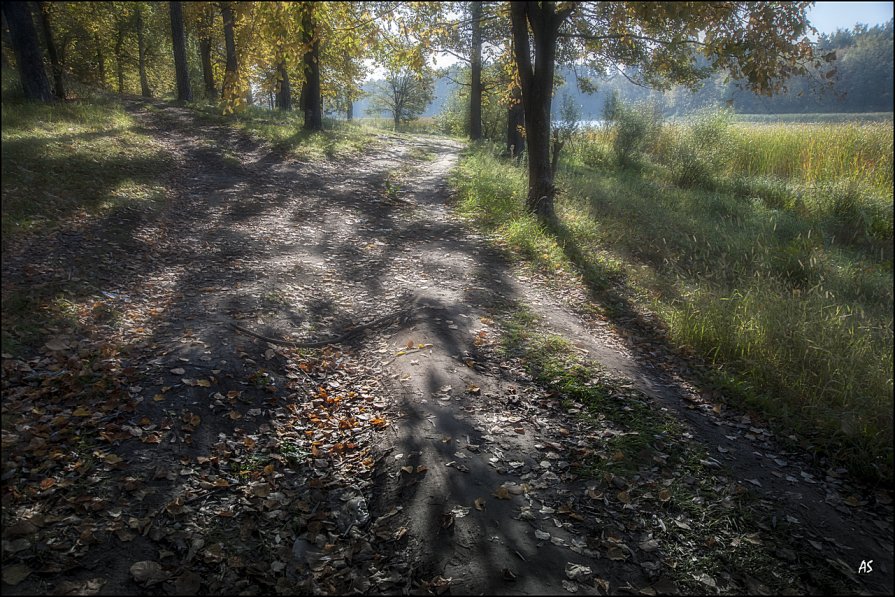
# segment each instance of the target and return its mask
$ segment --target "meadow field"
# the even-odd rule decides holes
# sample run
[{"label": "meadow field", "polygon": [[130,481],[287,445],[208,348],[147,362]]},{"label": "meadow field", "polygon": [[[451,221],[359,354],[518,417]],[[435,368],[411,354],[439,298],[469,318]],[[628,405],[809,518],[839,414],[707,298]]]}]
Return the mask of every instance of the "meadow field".
[{"label": "meadow field", "polygon": [[724,112],[708,112],[671,124],[654,121],[647,111],[631,107],[610,126],[579,130],[569,141],[557,175],[559,226],[547,231],[524,213],[525,169],[505,160],[496,146],[478,145],[467,154],[456,178],[460,209],[542,270],[573,272],[581,277],[612,318],[614,305],[628,304],[655,314],[669,346],[696,353],[711,365],[705,384],[733,405],[765,414],[783,436],[810,446],[869,481],[892,482],[893,334],[893,128],[891,117],[874,122],[784,123],[745,123]]}]

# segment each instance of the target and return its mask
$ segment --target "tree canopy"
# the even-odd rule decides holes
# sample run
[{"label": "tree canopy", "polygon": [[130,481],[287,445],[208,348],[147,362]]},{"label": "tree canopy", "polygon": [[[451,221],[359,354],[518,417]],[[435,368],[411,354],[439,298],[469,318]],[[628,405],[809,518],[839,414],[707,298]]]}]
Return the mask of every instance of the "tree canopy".
[{"label": "tree canopy", "polygon": [[[118,93],[172,93],[176,86],[185,100],[190,89],[202,89],[205,100],[219,100],[223,113],[237,112],[260,95],[284,109],[291,109],[291,87],[301,87],[300,106],[308,129],[322,128],[323,101],[345,111],[361,94],[361,83],[374,63],[386,68],[390,99],[386,106],[397,123],[421,111],[419,104],[432,98],[428,61],[436,49],[452,53],[470,63],[469,136],[481,137],[481,116],[486,87],[500,86],[509,121],[520,120],[519,106],[523,107],[525,141],[529,157],[529,210],[550,220],[554,190],[550,169],[551,111],[558,65],[585,67],[601,78],[617,73],[635,83],[663,90],[679,84],[693,90],[717,71],[752,93],[767,95],[787,90],[790,78],[812,74],[826,80],[834,76],[823,67],[837,58],[836,49],[823,54],[808,39],[807,2],[514,2],[502,3],[374,2],[249,2],[225,1],[186,3],[182,19],[177,3],[170,3],[171,12],[152,2],[55,3],[45,11],[47,39],[55,41],[51,57],[61,90],[63,74],[108,89],[112,80]],[[841,59],[862,65],[886,60],[885,45],[857,42]],[[28,28],[9,23],[16,36]],[[43,70],[32,59],[25,71]],[[493,73],[492,81],[483,82],[483,73]],[[508,136],[521,127],[508,125]],[[851,82],[860,90],[864,80]],[[521,148],[522,138],[512,144]]]}]

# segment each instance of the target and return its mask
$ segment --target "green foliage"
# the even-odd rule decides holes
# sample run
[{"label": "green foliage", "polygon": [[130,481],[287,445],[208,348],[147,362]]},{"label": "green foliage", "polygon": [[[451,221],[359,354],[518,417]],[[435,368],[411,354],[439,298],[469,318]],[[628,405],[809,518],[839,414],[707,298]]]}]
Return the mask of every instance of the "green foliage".
[{"label": "green foliage", "polygon": [[[454,86],[452,93],[445,102],[440,113],[435,117],[440,131],[451,136],[465,137],[469,135],[470,109],[469,86],[470,70],[467,66],[453,74],[460,84]],[[482,138],[497,143],[505,143],[506,131],[507,109],[496,85],[487,88],[482,97]],[[500,74],[496,65],[483,68],[483,79],[496,80]]]},{"label": "green foliage", "polygon": [[639,164],[643,153],[647,150],[650,143],[655,140],[662,125],[661,115],[654,103],[640,103],[632,105],[626,105],[617,100],[617,96],[613,96],[613,101],[607,103],[604,113],[604,119],[608,125],[612,135],[612,147],[618,164],[623,167],[631,167]]},{"label": "green foliage", "polygon": [[370,107],[367,111],[374,116],[386,112],[391,114],[396,128],[402,124],[416,119],[423,113],[433,98],[434,84],[434,73],[427,68],[418,73],[405,66],[393,66],[387,70],[384,80],[375,87]]},{"label": "green foliage", "polygon": [[[728,114],[706,113],[691,121],[665,126],[653,144],[644,142],[641,171],[616,170],[608,160],[614,132],[591,129],[581,131],[560,175],[559,232],[554,235],[527,221],[523,212],[524,172],[479,147],[463,159],[457,179],[460,209],[499,237],[518,254],[544,271],[577,270],[610,315],[633,304],[657,314],[673,346],[688,346],[717,367],[708,377],[730,401],[768,414],[779,430],[794,433],[868,480],[892,479],[893,334],[892,207],[892,123],[807,127],[803,125],[746,127],[731,123]],[[674,159],[695,161],[698,175],[681,176],[688,171]]]},{"label": "green foliage", "polygon": [[674,127],[672,133],[664,135],[661,140],[669,143],[670,147],[666,149],[658,148],[656,153],[662,155],[675,183],[684,188],[698,187],[713,188],[715,184],[715,177],[720,173],[731,154],[731,144],[729,134],[732,112],[724,110],[702,110],[689,120],[688,126]]}]

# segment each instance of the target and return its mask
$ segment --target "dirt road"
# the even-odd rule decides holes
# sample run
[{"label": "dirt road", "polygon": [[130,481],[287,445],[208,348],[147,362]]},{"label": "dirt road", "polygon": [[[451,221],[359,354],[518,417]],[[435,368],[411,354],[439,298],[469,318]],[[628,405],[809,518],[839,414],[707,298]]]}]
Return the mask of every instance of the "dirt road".
[{"label": "dirt road", "polygon": [[[3,263],[4,287],[55,281],[74,304],[95,304],[78,329],[63,330],[58,342],[32,359],[4,358],[4,593],[196,594],[246,592],[521,594],[859,592],[892,593],[892,513],[889,495],[853,487],[835,471],[819,470],[802,454],[786,451],[758,421],[705,404],[685,374],[624,336],[624,323],[582,315],[583,290],[556,293],[540,277],[514,267],[501,251],[451,214],[447,179],[463,147],[447,139],[384,135],[369,154],[314,162],[297,161],[225,126],[204,124],[185,108],[135,102],[128,109],[179,164],[167,179],[168,201],[162,212],[125,209],[23,245]],[[563,336],[588,368],[619,410],[669,421],[666,431],[646,439],[636,465],[612,442],[637,433],[536,381],[523,360],[502,350],[508,323],[520,309],[528,313],[531,334]],[[403,314],[340,345],[317,351],[272,344],[234,330],[229,323],[296,343],[323,339],[390,313]],[[872,573],[858,574],[860,564],[871,560]]]}]

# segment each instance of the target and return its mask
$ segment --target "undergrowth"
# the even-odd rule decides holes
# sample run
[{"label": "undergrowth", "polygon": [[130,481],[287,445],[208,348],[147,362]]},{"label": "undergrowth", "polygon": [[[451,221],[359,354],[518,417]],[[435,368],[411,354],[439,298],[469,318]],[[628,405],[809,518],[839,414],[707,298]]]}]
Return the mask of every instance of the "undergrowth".
[{"label": "undergrowth", "polygon": [[61,222],[81,214],[100,214],[125,205],[153,206],[164,198],[163,176],[171,165],[168,156],[153,140],[140,132],[133,118],[115,101],[99,101],[44,104],[4,99],[2,106],[2,162],[3,174],[2,197],[2,231],[4,243],[24,232],[48,230]]},{"label": "undergrowth", "polygon": [[[681,182],[671,167],[643,155],[636,167],[619,168],[609,145],[594,146],[579,138],[573,143],[557,178],[559,226],[549,231],[524,211],[525,170],[501,158],[496,147],[476,145],[464,156],[452,182],[458,191],[458,210],[529,263],[548,274],[580,275],[604,314],[615,319],[645,310],[659,317],[658,333],[673,347],[696,351],[714,368],[704,383],[741,408],[765,413],[779,432],[798,434],[803,444],[847,465],[859,478],[889,484],[892,479],[892,355],[893,335],[891,187],[886,196],[876,182],[845,178],[811,181],[794,176],[779,183],[761,182],[779,179],[728,175],[707,162],[708,177]],[[762,184],[783,185],[778,197],[758,192]],[[890,171],[876,177],[891,180],[891,153],[877,149]],[[695,158],[711,160],[710,151]]]}]

